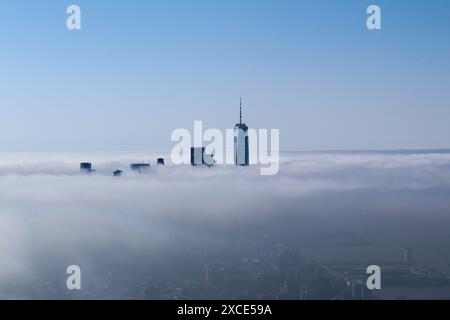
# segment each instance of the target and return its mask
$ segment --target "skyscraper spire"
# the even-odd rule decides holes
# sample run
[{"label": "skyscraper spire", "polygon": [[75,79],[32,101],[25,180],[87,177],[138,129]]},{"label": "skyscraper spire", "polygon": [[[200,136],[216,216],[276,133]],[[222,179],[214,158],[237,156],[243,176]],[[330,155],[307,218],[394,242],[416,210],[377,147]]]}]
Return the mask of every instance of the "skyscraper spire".
[{"label": "skyscraper spire", "polygon": [[240,126],[242,123],[242,97],[240,97]]},{"label": "skyscraper spire", "polygon": [[234,159],[236,165],[247,166],[250,164],[249,157],[249,140],[248,129],[247,124],[243,123],[242,116],[242,97],[240,97],[240,116],[239,123],[236,124],[234,128]]}]

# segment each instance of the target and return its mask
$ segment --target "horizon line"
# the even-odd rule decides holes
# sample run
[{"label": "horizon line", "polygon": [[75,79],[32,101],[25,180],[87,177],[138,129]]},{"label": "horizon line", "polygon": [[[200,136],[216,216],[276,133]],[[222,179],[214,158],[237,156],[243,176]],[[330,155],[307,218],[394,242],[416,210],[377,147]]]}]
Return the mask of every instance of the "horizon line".
[{"label": "horizon line", "polygon": [[[352,153],[356,152],[363,153],[450,153],[450,147],[446,148],[378,148],[370,149],[372,148],[354,149],[347,148],[341,149],[288,149],[278,151],[281,153]],[[170,151],[142,149],[121,149],[123,150],[113,149],[109,150],[105,149],[101,150],[101,149],[96,150],[92,149],[76,149],[72,150],[19,150],[14,151],[0,150],[0,153],[56,153],[97,152],[101,153],[114,152],[141,152],[160,153],[165,154],[170,153]],[[261,150],[266,152],[271,150]]]}]

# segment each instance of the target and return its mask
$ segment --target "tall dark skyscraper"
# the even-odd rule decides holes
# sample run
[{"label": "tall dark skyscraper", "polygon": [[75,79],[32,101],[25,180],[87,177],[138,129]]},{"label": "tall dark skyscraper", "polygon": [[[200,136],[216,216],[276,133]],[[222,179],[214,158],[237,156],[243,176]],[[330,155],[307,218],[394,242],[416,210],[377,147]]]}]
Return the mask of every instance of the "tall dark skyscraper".
[{"label": "tall dark skyscraper", "polygon": [[191,165],[195,166],[198,165],[203,165],[204,163],[205,147],[191,147]]},{"label": "tall dark skyscraper", "polygon": [[242,122],[242,97],[240,100],[240,121],[235,125],[234,130],[234,160],[236,165],[247,166],[250,164],[249,159],[249,147],[248,126]]}]

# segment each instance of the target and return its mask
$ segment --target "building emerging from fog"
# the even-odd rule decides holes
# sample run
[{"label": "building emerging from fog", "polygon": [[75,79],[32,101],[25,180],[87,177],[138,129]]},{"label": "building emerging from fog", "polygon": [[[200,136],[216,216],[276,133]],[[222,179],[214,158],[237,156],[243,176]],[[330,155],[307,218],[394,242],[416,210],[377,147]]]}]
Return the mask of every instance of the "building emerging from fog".
[{"label": "building emerging from fog", "polygon": [[249,145],[248,128],[246,124],[242,122],[242,98],[240,101],[240,119],[239,123],[235,125],[234,130],[234,159],[235,165],[248,166],[249,164]]},{"label": "building emerging from fog", "polygon": [[195,166],[196,165],[202,165],[204,160],[203,161],[204,157],[205,147],[191,147],[191,153],[190,151],[191,161],[191,165]]},{"label": "building emerging from fog", "polygon": [[150,163],[134,163],[130,165],[131,170],[132,170],[138,173],[141,173],[149,169],[150,169]]},{"label": "building emerging from fog", "polygon": [[195,166],[202,165],[213,166],[215,162],[214,157],[214,155],[205,153],[205,147],[191,147],[191,165]]},{"label": "building emerging from fog", "polygon": [[95,172],[95,171],[92,167],[92,163],[84,162],[82,163],[80,163],[80,172],[84,173],[88,173]]}]

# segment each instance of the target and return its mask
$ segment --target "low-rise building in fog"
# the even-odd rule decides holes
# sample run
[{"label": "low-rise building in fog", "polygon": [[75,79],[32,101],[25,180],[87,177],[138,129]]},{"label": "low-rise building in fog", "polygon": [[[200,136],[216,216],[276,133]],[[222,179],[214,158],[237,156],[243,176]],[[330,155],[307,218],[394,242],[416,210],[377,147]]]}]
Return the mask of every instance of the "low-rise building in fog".
[{"label": "low-rise building in fog", "polygon": [[202,165],[213,166],[215,162],[214,160],[214,156],[211,154],[205,154],[205,147],[191,147],[191,165],[195,166]]},{"label": "low-rise building in fog", "polygon": [[90,173],[95,171],[96,170],[92,169],[92,163],[86,162],[82,162],[84,163],[80,163],[80,171],[83,173]]},{"label": "low-rise building in fog", "polygon": [[130,165],[131,170],[135,171],[136,172],[141,173],[149,169],[150,169],[150,163],[134,163]]}]

